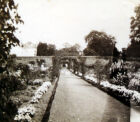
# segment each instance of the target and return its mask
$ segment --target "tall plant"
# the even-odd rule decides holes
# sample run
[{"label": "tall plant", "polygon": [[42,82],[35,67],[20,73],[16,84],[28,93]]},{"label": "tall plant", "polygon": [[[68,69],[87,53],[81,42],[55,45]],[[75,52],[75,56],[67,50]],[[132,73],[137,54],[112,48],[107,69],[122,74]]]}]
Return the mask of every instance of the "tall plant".
[{"label": "tall plant", "polygon": [[15,81],[17,81],[16,77],[10,75],[10,70],[9,66],[11,66],[11,62],[10,51],[13,45],[14,46],[19,45],[19,41],[17,37],[16,38],[15,33],[17,29],[17,24],[22,23],[23,23],[20,16],[18,15],[17,10],[18,5],[15,4],[14,0],[0,0],[0,121],[6,122],[10,122],[12,121],[11,118],[13,113],[16,112],[16,107],[10,102],[9,97],[12,91],[15,89],[16,83]]},{"label": "tall plant", "polygon": [[130,56],[133,57],[140,57],[140,50],[139,52],[140,46],[140,5],[138,5],[135,9],[134,13],[135,11],[135,16],[131,17],[131,24],[130,22],[131,26],[130,24],[131,31],[130,35],[131,43],[128,47],[127,50],[127,54],[130,58]]},{"label": "tall plant", "polygon": [[19,45],[19,41],[15,35],[15,31],[17,30],[17,26],[16,25],[20,23],[23,23],[23,21],[22,21],[20,16],[18,15],[17,10],[18,5],[15,4],[14,0],[0,0],[0,73],[1,73],[5,71],[6,71],[7,67],[7,59],[9,58],[10,50],[12,47],[13,46]]}]

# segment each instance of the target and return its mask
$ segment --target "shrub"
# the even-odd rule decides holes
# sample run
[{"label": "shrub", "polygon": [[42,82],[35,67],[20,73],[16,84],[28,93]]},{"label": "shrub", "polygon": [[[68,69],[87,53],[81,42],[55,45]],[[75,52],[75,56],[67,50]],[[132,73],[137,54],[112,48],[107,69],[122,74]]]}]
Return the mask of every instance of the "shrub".
[{"label": "shrub", "polygon": [[129,78],[127,72],[127,67],[125,62],[122,61],[124,60],[120,60],[117,62],[113,62],[110,69],[110,78],[113,79],[109,81],[114,84],[123,86],[128,87],[129,83]]},{"label": "shrub", "polygon": [[24,64],[21,64],[21,63],[17,65],[16,70],[20,70],[21,72],[20,78],[27,82],[28,82],[28,81],[30,78],[30,71],[31,73],[29,66]]},{"label": "shrub", "polygon": [[11,76],[5,75],[0,81],[0,109],[1,107],[0,116],[0,121],[2,120],[6,121],[7,120],[7,122],[9,121],[8,119],[11,118],[12,115],[16,113],[17,108],[15,104],[9,99],[13,91],[18,90],[24,89],[26,86],[23,84],[21,82],[17,77],[13,76]]},{"label": "shrub", "polygon": [[60,73],[60,57],[56,57],[58,56],[54,57],[53,58],[53,66],[50,67],[49,70],[50,73],[49,76],[52,81],[57,77],[59,77]]}]

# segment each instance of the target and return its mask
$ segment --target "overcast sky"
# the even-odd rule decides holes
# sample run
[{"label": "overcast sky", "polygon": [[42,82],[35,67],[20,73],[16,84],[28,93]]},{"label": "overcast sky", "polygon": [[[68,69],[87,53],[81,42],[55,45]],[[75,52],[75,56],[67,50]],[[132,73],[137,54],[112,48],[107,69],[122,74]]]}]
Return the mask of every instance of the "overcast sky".
[{"label": "overcast sky", "polygon": [[127,46],[130,41],[129,39],[130,29],[130,17],[134,15],[134,8],[140,0],[17,0],[19,4],[18,11],[24,21],[24,25],[20,25],[17,33],[16,34],[22,43],[26,43],[26,47],[23,49],[19,48],[13,48],[11,53],[15,53],[18,55],[25,55],[30,56],[35,54],[35,47],[40,41],[43,42],[55,44],[57,48],[62,48],[64,43],[67,42],[71,44],[77,43],[81,45],[82,49],[86,46],[84,38],[91,30],[103,31],[114,36],[115,36],[117,43],[117,47],[120,49]]}]

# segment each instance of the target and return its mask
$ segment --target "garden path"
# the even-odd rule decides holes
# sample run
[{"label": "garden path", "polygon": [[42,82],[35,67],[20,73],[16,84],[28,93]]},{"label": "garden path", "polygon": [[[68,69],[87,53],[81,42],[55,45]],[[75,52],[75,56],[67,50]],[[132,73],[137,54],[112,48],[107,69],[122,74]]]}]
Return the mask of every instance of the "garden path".
[{"label": "garden path", "polygon": [[130,111],[129,107],[123,104],[119,101],[93,86],[89,84],[80,78],[74,75],[66,69],[62,69],[61,72],[59,81],[55,96],[50,112],[49,122],[129,122],[130,120]]}]

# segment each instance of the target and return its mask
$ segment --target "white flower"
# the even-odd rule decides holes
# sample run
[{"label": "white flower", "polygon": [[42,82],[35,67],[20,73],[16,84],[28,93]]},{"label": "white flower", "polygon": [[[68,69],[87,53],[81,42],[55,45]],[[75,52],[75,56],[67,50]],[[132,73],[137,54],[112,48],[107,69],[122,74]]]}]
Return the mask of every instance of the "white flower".
[{"label": "white flower", "polygon": [[78,75],[81,76],[82,76],[82,73],[79,72]]},{"label": "white flower", "polygon": [[43,80],[41,79],[36,79],[33,81],[33,85],[38,85],[43,83]]},{"label": "white flower", "polygon": [[90,80],[95,83],[97,83],[97,77],[96,79],[94,74],[89,74],[91,75],[87,75],[83,76],[86,78],[84,79]]},{"label": "white flower", "polygon": [[[27,105],[23,107],[18,109],[18,113],[14,118],[14,120],[19,121],[23,121],[32,122],[32,118],[30,117],[34,116],[35,112],[36,111],[34,106],[32,104],[28,104],[30,105]],[[42,84],[43,85],[39,87],[35,93],[35,94],[32,98],[30,102],[31,103],[38,103],[41,98],[42,97],[44,93],[46,93],[48,89],[51,85],[51,82],[47,82],[49,81],[45,82]]]},{"label": "white flower", "polygon": [[44,94],[46,93],[48,89],[51,85],[51,82],[45,82],[42,84],[43,85],[39,87],[35,93],[35,94],[32,98],[30,102],[31,103],[38,103],[41,98],[43,95]]},{"label": "white flower", "polygon": [[136,91],[127,89],[123,86],[115,85],[111,84],[107,81],[104,81],[100,83],[100,85],[106,88],[112,89],[114,91],[118,91],[119,93],[123,93],[123,97],[129,97],[130,96],[133,101],[140,103],[140,93]]},{"label": "white flower", "polygon": [[28,122],[32,122],[31,117],[32,116],[35,114],[35,107],[32,105],[27,105],[29,106],[25,106],[23,107],[18,109],[18,113],[14,118],[14,120],[19,121],[25,121],[26,120]]},{"label": "white flower", "polygon": [[17,77],[20,77],[22,72],[20,71],[22,70],[18,70],[15,72],[13,72],[13,75]]}]

